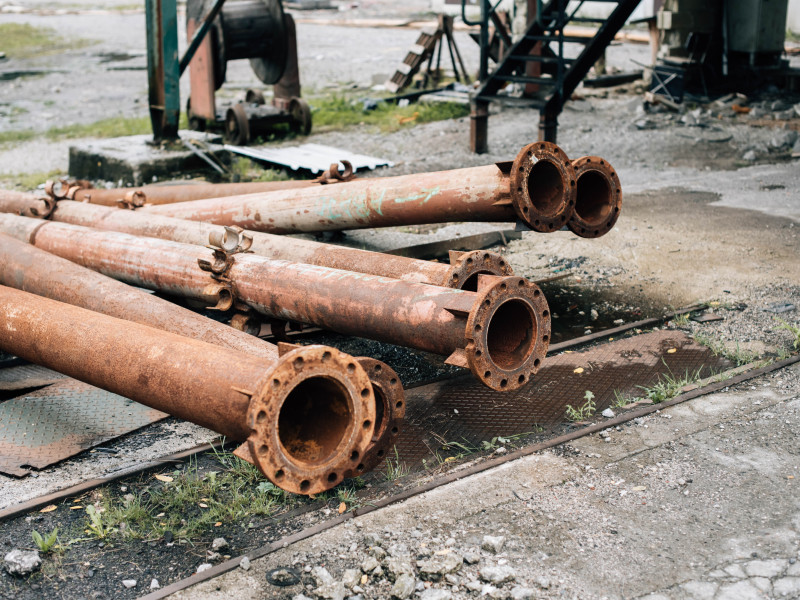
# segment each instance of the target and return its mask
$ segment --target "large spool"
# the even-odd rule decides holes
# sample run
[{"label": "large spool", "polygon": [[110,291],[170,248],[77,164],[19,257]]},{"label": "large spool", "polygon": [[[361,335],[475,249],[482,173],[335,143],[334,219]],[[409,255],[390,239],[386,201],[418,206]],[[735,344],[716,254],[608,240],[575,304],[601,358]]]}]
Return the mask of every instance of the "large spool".
[{"label": "large spool", "polygon": [[[285,72],[289,47],[289,39],[285,23],[283,8],[280,0],[227,0],[208,33],[214,65],[215,89],[219,89],[225,81],[227,62],[233,60],[248,59],[255,74],[266,85],[276,84]],[[187,0],[187,18],[200,22],[213,6],[213,0]]]}]

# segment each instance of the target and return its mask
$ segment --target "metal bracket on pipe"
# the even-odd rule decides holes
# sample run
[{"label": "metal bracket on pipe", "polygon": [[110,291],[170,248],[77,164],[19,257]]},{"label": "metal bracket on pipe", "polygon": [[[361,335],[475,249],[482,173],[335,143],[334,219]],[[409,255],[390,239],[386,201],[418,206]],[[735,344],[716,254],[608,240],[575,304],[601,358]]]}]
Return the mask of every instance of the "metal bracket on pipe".
[{"label": "metal bracket on pipe", "polygon": [[46,196],[39,198],[44,204],[43,210],[33,207],[25,208],[18,213],[22,216],[44,219],[49,219],[55,210],[59,200],[70,198],[70,192],[73,194],[82,187],[76,185],[72,185],[65,180],[56,181],[47,180],[44,189]]},{"label": "metal bracket on pipe", "polygon": [[234,262],[236,254],[253,252],[250,250],[253,240],[251,235],[244,233],[243,228],[225,226],[221,231],[217,230],[213,231],[209,234],[209,243],[207,247],[213,251],[213,262],[203,258],[198,258],[198,264],[201,269],[210,273],[215,281],[206,288],[210,295],[218,299],[217,304],[210,309],[224,311],[233,309],[237,312],[232,316],[230,324],[234,328],[252,335],[258,335],[261,328],[261,321],[247,304],[237,301],[233,283],[228,275],[228,271]]},{"label": "metal bracket on pipe", "polygon": [[126,193],[124,198],[116,201],[120,209],[135,210],[148,205],[145,194],[140,190],[133,190]]},{"label": "metal bracket on pipe", "polygon": [[346,160],[341,160],[340,163],[344,166],[344,170],[340,172],[339,169],[339,163],[332,163],[329,168],[313,181],[322,184],[330,184],[349,181],[355,178],[353,166],[351,162]]}]

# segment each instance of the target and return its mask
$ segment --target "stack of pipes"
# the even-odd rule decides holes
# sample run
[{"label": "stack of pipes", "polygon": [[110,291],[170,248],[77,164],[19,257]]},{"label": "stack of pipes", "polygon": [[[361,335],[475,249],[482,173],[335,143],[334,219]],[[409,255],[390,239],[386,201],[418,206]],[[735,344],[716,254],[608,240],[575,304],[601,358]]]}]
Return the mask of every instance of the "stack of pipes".
[{"label": "stack of pipes", "polygon": [[[397,438],[405,410],[402,384],[389,366],[369,357],[354,358],[327,346],[272,345],[254,336],[265,318],[277,330],[289,323],[301,323],[445,355],[447,364],[468,368],[479,381],[497,391],[511,391],[526,385],[541,367],[550,341],[550,313],[539,286],[515,275],[503,257],[490,251],[452,252],[449,265],[286,237],[281,234],[462,221],[519,221],[531,230],[547,233],[567,228],[581,237],[599,237],[614,227],[622,204],[618,177],[606,160],[591,156],[572,161],[554,144],[539,142],[524,147],[513,161],[482,167],[368,180],[334,176],[315,181],[224,185],[158,186],[121,190],[94,190],[75,185],[47,186],[47,195],[0,191],[0,302],[0,349],[214,430],[242,443],[236,454],[256,464],[273,483],[294,493],[315,494],[377,466]],[[153,290],[231,312],[231,328],[130,286]]]}]

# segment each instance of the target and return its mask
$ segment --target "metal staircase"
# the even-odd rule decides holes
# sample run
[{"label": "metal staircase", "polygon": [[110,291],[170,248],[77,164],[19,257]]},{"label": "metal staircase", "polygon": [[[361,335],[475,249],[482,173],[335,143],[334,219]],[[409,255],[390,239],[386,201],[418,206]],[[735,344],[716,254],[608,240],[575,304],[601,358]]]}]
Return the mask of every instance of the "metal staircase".
[{"label": "metal staircase", "polygon": [[[585,1],[552,0],[538,3],[536,19],[531,21],[524,35],[499,58],[493,71],[489,71],[490,46],[489,41],[491,27],[505,40],[510,40],[508,33],[499,31],[501,24],[496,12],[499,2],[492,7],[490,0],[481,0],[481,20],[476,22],[469,21],[464,13],[464,1],[462,0],[462,16],[467,24],[480,25],[479,42],[481,46],[480,78],[481,84],[472,100],[470,145],[473,152],[484,153],[487,149],[489,103],[496,102],[540,109],[539,139],[545,141],[555,142],[559,115],[565,103],[634,11],[641,0],[600,0],[615,5],[607,18],[576,17]],[[564,31],[569,24],[596,24],[597,28],[593,36],[566,35]],[[499,93],[511,82],[525,85],[525,92],[520,98]],[[580,44],[584,46],[577,58],[565,58],[565,44]]]}]

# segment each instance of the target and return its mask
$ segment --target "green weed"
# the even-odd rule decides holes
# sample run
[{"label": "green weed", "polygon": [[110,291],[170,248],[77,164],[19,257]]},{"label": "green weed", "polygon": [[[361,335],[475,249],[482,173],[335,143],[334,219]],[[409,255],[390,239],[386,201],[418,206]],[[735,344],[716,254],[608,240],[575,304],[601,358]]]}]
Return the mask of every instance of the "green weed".
[{"label": "green weed", "polygon": [[410,468],[404,463],[400,461],[399,455],[396,445],[394,448],[394,458],[388,455],[385,462],[386,464],[386,471],[384,476],[387,481],[391,482],[406,476],[410,473]]},{"label": "green weed", "polygon": [[39,532],[35,530],[32,531],[32,538],[39,551],[43,554],[47,554],[57,547],[58,541],[58,526],[51,532],[43,537]]},{"label": "green weed", "polygon": [[596,405],[594,401],[594,395],[590,390],[586,390],[584,397],[585,401],[583,405],[578,408],[568,405],[566,408],[566,418],[572,422],[584,421],[592,417],[596,411]]},{"label": "green weed", "polygon": [[720,340],[702,332],[698,331],[693,336],[695,341],[700,344],[709,348],[714,355],[721,356],[733,362],[738,367],[753,362],[758,358],[758,354],[754,352],[740,347],[738,341],[733,349]]},{"label": "green weed", "polygon": [[86,527],[85,533],[96,539],[104,539],[111,534],[116,533],[118,529],[107,523],[103,516],[104,511],[98,511],[94,505],[88,505],[85,510],[89,518]]},{"label": "green weed", "polygon": [[684,387],[699,380],[700,378],[701,369],[690,374],[688,371],[681,377],[671,374],[662,374],[656,384],[650,387],[640,386],[636,386],[642,389],[646,398],[657,404],[671,399],[679,395]]},{"label": "green weed", "polygon": [[784,330],[790,333],[791,336],[793,336],[792,347],[795,350],[800,350],[800,323],[796,324],[791,324],[784,320],[777,317],[773,318],[780,323],[777,327],[777,330]]}]

